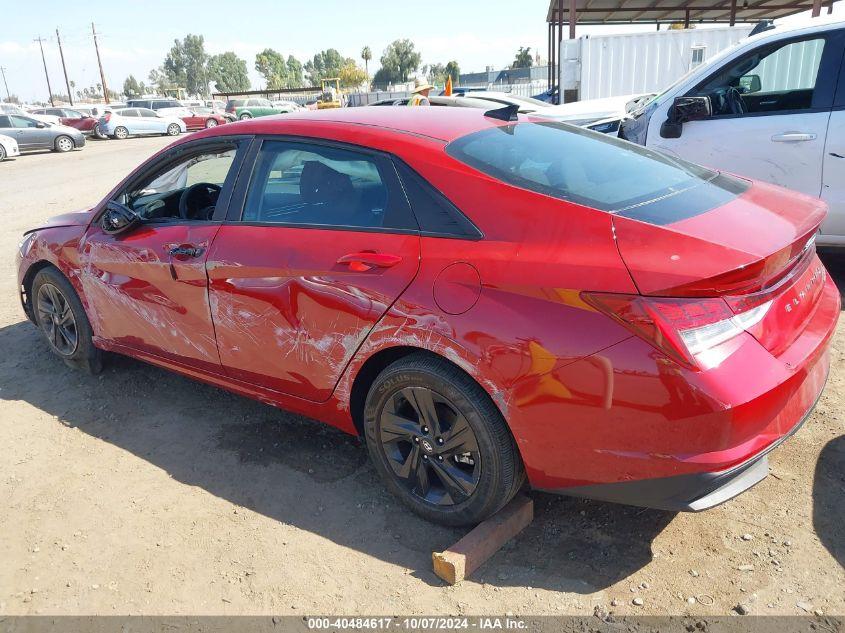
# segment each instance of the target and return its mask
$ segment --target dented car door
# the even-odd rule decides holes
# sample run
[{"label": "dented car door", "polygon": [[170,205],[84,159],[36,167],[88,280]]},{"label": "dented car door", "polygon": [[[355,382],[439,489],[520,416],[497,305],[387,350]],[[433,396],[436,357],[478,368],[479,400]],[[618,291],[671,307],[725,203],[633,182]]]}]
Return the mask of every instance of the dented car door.
[{"label": "dented car door", "polygon": [[230,217],[213,242],[207,263],[211,307],[222,365],[229,377],[315,401],[328,399],[350,359],[384,313],[412,281],[419,267],[420,241],[418,229],[389,160],[379,154],[326,143],[265,141],[257,155],[249,187],[243,191],[243,213],[230,208]]},{"label": "dented car door", "polygon": [[79,245],[81,281],[90,310],[94,334],[106,347],[123,348],[216,373],[221,371],[209,306],[205,263],[211,243],[225,214],[237,166],[237,143],[217,140],[217,147],[207,143],[182,145],[161,157],[135,183],[131,182],[112,199],[140,214],[139,224],[124,233],[110,234],[96,221],[91,224]]}]

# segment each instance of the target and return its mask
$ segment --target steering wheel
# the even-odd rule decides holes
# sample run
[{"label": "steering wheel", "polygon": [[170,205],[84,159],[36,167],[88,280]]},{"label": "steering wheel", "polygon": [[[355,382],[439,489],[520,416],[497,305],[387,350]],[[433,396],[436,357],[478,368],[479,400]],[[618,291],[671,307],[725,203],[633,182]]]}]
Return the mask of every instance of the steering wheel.
[{"label": "steering wheel", "polygon": [[[201,182],[190,186],[183,191],[179,200],[179,217],[182,219],[195,219],[203,212],[215,206],[217,198],[221,190],[221,186],[211,183],[205,183]],[[192,216],[189,210],[189,202],[201,192],[205,199],[200,202],[206,202],[203,205],[197,204],[197,211]]]},{"label": "steering wheel", "polygon": [[731,114],[743,114],[747,113],[747,108],[742,98],[740,91],[735,87],[729,87],[725,93],[725,98],[726,104]]}]

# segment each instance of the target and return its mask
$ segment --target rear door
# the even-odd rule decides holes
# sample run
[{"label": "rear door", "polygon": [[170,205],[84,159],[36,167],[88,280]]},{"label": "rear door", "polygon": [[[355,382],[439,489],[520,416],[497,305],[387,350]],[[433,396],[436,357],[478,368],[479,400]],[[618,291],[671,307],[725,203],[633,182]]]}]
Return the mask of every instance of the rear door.
[{"label": "rear door", "polygon": [[822,198],[829,204],[829,213],[821,228],[821,234],[818,239],[819,243],[845,245],[845,52],[843,58],[843,68],[840,72],[835,100],[828,127],[824,156]]},{"label": "rear door", "polygon": [[234,378],[314,401],[328,399],[350,359],[383,314],[412,281],[419,267],[420,234],[391,162],[385,156],[359,147],[312,141],[277,140],[256,141],[251,178],[239,178],[237,195],[244,200],[242,213],[230,208],[230,217],[213,242],[207,262],[211,308],[223,369]]},{"label": "rear door", "polygon": [[814,34],[761,46],[719,68],[690,94],[710,96],[714,115],[707,119],[684,123],[680,138],[663,138],[658,131],[650,134],[649,145],[699,164],[774,183],[816,197],[820,194],[825,139],[842,52],[840,32]]}]

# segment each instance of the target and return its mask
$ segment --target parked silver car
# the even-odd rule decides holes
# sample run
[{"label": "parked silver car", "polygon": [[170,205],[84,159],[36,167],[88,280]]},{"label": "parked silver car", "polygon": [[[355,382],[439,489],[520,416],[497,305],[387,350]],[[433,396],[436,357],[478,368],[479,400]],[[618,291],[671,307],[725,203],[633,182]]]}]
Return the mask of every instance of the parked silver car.
[{"label": "parked silver car", "polygon": [[78,129],[60,125],[51,125],[27,116],[12,114],[0,114],[0,133],[14,139],[17,143],[21,152],[49,149],[58,152],[68,152],[76,148],[81,148],[85,146],[85,137]]}]

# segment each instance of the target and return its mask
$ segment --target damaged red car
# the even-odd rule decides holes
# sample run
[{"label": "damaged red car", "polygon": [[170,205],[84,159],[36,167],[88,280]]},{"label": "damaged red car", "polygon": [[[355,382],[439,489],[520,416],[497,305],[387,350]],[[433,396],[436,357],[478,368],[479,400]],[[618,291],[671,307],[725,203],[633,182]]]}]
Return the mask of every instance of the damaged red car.
[{"label": "damaged red car", "polygon": [[799,429],[812,410],[828,378],[829,342],[840,312],[840,296],[815,252],[814,237],[827,210],[819,200],[697,166],[588,130],[525,118],[508,109],[361,108],[318,111],[246,121],[199,132],[166,148],[129,175],[92,209],[59,217],[27,233],[17,256],[22,307],[56,355],[70,365],[99,371],[103,350],[124,354],[273,405],[301,413],[365,438],[370,456],[387,487],[418,514],[451,525],[476,523],[500,509],[521,487],[676,511],[697,511],[721,503],[767,477],[767,454]]}]

